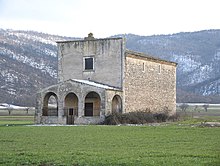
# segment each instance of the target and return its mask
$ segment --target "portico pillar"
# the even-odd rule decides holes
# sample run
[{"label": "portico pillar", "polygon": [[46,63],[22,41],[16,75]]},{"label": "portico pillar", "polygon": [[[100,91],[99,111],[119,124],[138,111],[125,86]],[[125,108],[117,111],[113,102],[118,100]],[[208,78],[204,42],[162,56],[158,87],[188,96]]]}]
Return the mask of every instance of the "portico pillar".
[{"label": "portico pillar", "polygon": [[78,117],[83,117],[84,115],[84,106],[85,100],[82,96],[84,95],[80,96],[78,104]]}]

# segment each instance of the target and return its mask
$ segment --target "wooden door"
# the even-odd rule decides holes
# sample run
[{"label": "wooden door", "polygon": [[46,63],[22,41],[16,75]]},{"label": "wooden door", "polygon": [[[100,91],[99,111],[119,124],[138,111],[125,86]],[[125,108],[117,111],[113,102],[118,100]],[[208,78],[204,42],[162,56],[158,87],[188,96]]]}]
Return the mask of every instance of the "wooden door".
[{"label": "wooden door", "polygon": [[85,116],[93,116],[93,103],[85,103]]},{"label": "wooden door", "polygon": [[74,124],[74,109],[73,108],[69,108],[67,114],[67,124]]}]

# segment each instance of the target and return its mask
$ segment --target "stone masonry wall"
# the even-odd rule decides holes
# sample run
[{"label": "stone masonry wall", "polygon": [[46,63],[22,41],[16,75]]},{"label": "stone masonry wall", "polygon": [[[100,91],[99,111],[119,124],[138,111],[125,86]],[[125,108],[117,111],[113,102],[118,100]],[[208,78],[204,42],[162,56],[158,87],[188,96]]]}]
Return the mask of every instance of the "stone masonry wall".
[{"label": "stone masonry wall", "polygon": [[123,93],[122,91],[108,90],[106,92],[106,104],[105,109],[106,107],[105,114],[106,115],[108,115],[112,113],[112,101],[114,97],[115,96],[117,95],[118,97],[119,95],[122,101],[122,112],[124,112],[123,109]]},{"label": "stone masonry wall", "polygon": [[[109,38],[106,39],[82,40],[78,41],[58,42],[58,82],[62,82],[71,79],[77,79],[90,80],[120,88],[122,87],[123,67],[124,59],[124,42],[122,38]],[[93,56],[94,60],[94,70],[84,70],[84,58]]]},{"label": "stone masonry wall", "polygon": [[162,112],[166,106],[170,110],[171,110],[170,114],[175,113],[176,107],[176,64],[170,64],[167,62],[159,61],[155,61],[151,59],[149,60],[146,58],[137,58],[134,56],[127,54],[125,62],[125,79],[124,83],[125,105],[125,112],[128,112],[140,110],[144,110],[148,108],[153,112]]}]

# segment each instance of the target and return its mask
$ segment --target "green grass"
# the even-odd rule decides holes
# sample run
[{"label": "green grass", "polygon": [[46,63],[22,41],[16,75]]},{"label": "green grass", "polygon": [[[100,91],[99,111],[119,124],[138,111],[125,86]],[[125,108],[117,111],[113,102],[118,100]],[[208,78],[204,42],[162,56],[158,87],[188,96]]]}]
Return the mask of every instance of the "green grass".
[{"label": "green grass", "polygon": [[211,109],[215,107],[211,107],[207,109],[209,110],[207,112],[203,109],[200,107],[195,111],[193,106],[189,106],[191,107],[187,108],[186,112],[181,111],[178,107],[177,112],[180,116],[181,120],[189,120],[202,122],[207,121],[220,122],[220,108],[218,107],[216,107],[218,109]]},{"label": "green grass", "polygon": [[186,165],[199,166],[220,165],[220,147],[219,143],[220,137],[220,128],[196,127],[190,124],[199,124],[205,121],[219,121],[218,110],[212,110],[209,112],[202,111],[196,114],[197,118],[192,118],[192,112],[187,112],[186,117],[184,113],[181,117],[182,121],[176,122],[169,124],[163,124],[159,126],[58,126],[54,127],[50,126],[24,126],[24,124],[33,124],[34,116],[0,116],[0,165],[19,165],[37,165],[42,166],[63,165],[95,165],[118,165],[122,166],[131,165],[175,165]]},{"label": "green grass", "polygon": [[0,126],[5,125],[14,125],[29,124],[33,124],[34,122],[34,117],[32,116],[0,116]]},{"label": "green grass", "polygon": [[[26,110],[12,110],[10,117],[11,116],[34,116],[35,110],[34,109],[30,109],[28,112],[28,114]],[[8,110],[0,110],[0,116],[8,116],[9,114]]]},{"label": "green grass", "polygon": [[75,126],[58,126],[54,127],[50,126],[45,126],[41,127],[37,126],[0,126],[0,165],[125,165],[191,165],[193,166],[198,165],[220,165],[220,147],[219,143],[220,137],[220,128],[208,128],[185,126],[179,126],[175,124],[174,125],[162,126]]}]

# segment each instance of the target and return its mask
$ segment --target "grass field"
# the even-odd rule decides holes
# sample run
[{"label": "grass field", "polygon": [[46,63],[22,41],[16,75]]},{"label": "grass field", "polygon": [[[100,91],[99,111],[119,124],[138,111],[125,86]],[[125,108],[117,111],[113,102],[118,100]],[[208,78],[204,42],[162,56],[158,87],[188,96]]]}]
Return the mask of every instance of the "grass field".
[{"label": "grass field", "polygon": [[[27,110],[15,110],[11,109],[11,116],[34,116],[35,110],[36,109],[29,109],[27,113]],[[5,109],[4,111],[4,109],[0,109],[0,116],[8,116],[9,114],[9,112],[10,108],[9,110]]]},{"label": "grass field", "polygon": [[202,127],[193,124],[199,124],[207,120],[214,121],[219,121],[218,111],[208,112],[209,114],[201,110],[195,119],[191,115],[192,111],[188,111],[186,116],[182,116],[184,121],[169,123],[163,123],[158,126],[153,125],[137,126],[33,126],[33,116],[0,116],[0,166],[29,165],[47,166],[58,165],[62,166],[91,165],[97,166],[102,165],[138,166],[139,165],[165,165],[172,166],[180,165],[185,166],[189,165],[196,166],[215,166],[220,165],[220,127]]},{"label": "grass field", "polygon": [[210,104],[206,112],[202,105],[192,104],[191,103],[185,112],[183,111],[178,107],[177,108],[177,112],[182,118],[191,119],[202,121],[215,121],[220,122],[220,105],[218,104]]},{"label": "grass field", "polygon": [[30,124],[29,125],[34,123],[34,117],[32,116],[0,116],[0,126],[13,125],[20,125],[24,124],[22,125],[26,125]]},{"label": "grass field", "polygon": [[150,126],[40,126],[0,126],[0,165],[55,165],[185,165],[199,166],[202,165],[220,165],[220,147],[219,143],[220,137],[220,128],[194,127],[188,125],[168,124],[170,125]]}]

